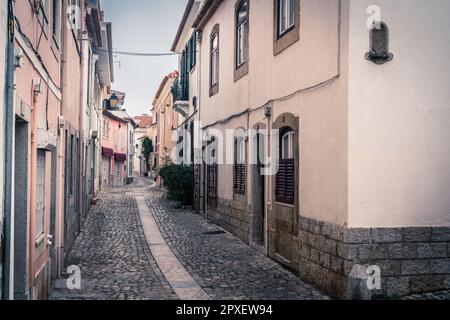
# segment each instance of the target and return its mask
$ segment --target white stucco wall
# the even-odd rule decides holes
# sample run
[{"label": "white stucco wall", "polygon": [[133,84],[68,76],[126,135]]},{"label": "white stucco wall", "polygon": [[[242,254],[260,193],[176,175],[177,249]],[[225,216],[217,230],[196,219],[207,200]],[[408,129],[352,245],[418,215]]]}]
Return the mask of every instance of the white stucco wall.
[{"label": "white stucco wall", "polygon": [[[349,57],[349,227],[450,226],[450,37],[448,16],[450,12],[450,2],[446,0],[350,0]],[[382,19],[390,29],[390,50],[395,55],[393,61],[380,66],[365,60],[364,55],[369,49],[369,32],[366,26],[366,8],[371,5],[378,5],[381,9]]]}]

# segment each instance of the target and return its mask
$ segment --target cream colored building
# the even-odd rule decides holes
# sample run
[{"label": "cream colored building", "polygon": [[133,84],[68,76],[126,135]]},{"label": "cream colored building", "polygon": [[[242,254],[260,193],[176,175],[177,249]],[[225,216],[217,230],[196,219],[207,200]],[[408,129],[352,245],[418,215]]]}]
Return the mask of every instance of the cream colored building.
[{"label": "cream colored building", "polygon": [[[206,187],[200,188],[205,200],[201,207],[207,217],[297,272],[304,279],[315,284],[330,294],[344,298],[364,297],[375,294],[397,296],[448,288],[450,260],[446,245],[450,238],[450,160],[450,46],[450,35],[446,13],[450,12],[450,2],[443,0],[429,2],[414,0],[206,0],[201,3],[193,25],[198,35],[199,49],[196,69],[200,76],[199,117],[203,130],[224,134],[227,129],[257,130],[262,134],[245,139],[235,138],[234,147],[217,149],[213,139],[204,145],[208,153],[215,148],[215,155],[235,159],[230,164],[203,165],[202,174]],[[359,288],[357,265],[378,266],[381,271],[381,289],[367,293]],[[255,156],[258,144],[273,168],[278,161],[280,170],[275,175],[263,176],[259,165],[249,163]],[[374,15],[379,8],[381,17]]]},{"label": "cream colored building", "polygon": [[178,114],[174,111],[173,104],[173,99],[171,91],[174,82],[177,76],[176,72],[164,77],[156,94],[152,104],[153,108],[152,110],[155,122],[157,123],[157,134],[155,138],[156,144],[155,142],[157,157],[156,171],[165,165],[171,162],[172,151],[176,145],[176,141],[173,141],[174,134],[178,126]]}]

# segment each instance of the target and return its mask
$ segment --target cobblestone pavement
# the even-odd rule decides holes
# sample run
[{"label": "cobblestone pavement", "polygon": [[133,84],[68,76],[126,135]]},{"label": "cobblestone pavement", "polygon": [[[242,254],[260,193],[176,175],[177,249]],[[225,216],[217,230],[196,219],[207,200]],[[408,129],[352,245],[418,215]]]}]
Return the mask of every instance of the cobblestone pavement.
[{"label": "cobblestone pavement", "polygon": [[329,298],[308,284],[301,281],[294,275],[275,262],[251,248],[229,233],[219,234],[210,234],[223,229],[206,222],[203,218],[187,210],[176,210],[165,200],[164,193],[153,188],[147,196],[147,201],[151,211],[154,216],[165,239],[176,256],[186,269],[212,299],[217,300],[295,300],[321,300]]},{"label": "cobblestone pavement", "polygon": [[[68,290],[64,279],[56,281],[51,298],[57,300],[73,299],[78,300],[162,300],[177,299],[176,295],[159,270],[151,254],[142,229],[135,200],[130,187],[106,190],[100,194],[98,203],[92,208],[84,227],[83,231],[78,237],[67,259],[67,264],[81,266],[82,290]],[[137,186],[132,184],[131,188]]]},{"label": "cobblestone pavement", "polygon": [[[135,183],[126,187],[106,190],[100,193],[97,204],[91,209],[82,231],[77,238],[67,258],[67,265],[75,265],[81,268],[82,290],[67,290],[66,276],[54,283],[50,298],[56,300],[172,300],[179,299],[160,270],[152,255],[145,237],[135,199],[135,194],[145,195],[148,206],[165,240],[179,261],[210,298],[216,300],[329,300],[327,296],[301,280],[278,264],[236,238],[219,227],[207,222],[200,216],[188,210],[177,209],[174,204],[165,199],[165,195],[161,190],[152,187],[149,179],[138,179]],[[406,300],[450,300],[450,290],[420,295],[414,295],[402,298]]]},{"label": "cobblestone pavement", "polygon": [[404,298],[401,300],[427,300],[446,301],[450,301],[450,290],[446,290],[448,291],[443,291],[431,293],[412,295]]}]

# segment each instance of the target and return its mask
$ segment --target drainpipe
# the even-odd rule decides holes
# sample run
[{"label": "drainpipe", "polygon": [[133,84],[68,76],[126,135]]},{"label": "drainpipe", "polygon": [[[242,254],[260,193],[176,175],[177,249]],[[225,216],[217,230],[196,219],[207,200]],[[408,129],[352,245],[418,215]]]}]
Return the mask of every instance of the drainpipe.
[{"label": "drainpipe", "polygon": [[[64,261],[65,239],[66,199],[65,193],[66,191],[66,146],[66,129],[70,130],[71,129],[65,114],[65,110],[67,110],[67,104],[70,99],[68,99],[68,74],[67,70],[68,60],[68,28],[64,23],[62,26],[61,44],[62,50],[61,59],[60,74],[62,93],[62,98],[60,110],[60,116],[65,120],[63,125],[59,126],[60,145],[58,153],[59,153],[59,162],[60,172],[59,179],[60,181],[58,190],[59,206],[59,212],[58,235],[59,242],[58,255],[58,273],[61,274],[64,268]],[[67,2],[63,0],[62,8],[62,12],[67,12]]]},{"label": "drainpipe", "polygon": [[198,123],[198,131],[194,130],[194,135],[198,132],[197,143],[199,148],[198,152],[200,153],[199,160],[201,168],[200,179],[200,187],[201,199],[200,210],[203,208],[205,215],[205,219],[208,220],[207,192],[207,171],[204,159],[202,133],[201,115],[202,97],[202,84],[201,80],[202,70],[202,40],[203,34],[197,31],[193,31],[200,33],[197,38],[198,40],[198,64],[197,79],[198,97],[197,101]]},{"label": "drainpipe", "polygon": [[[78,144],[79,151],[77,155],[78,157],[79,170],[78,171],[79,176],[78,177],[79,181],[78,186],[78,199],[75,200],[78,201],[79,227],[79,231],[81,231],[83,226],[84,209],[85,185],[84,179],[85,175],[85,148],[83,147],[85,135],[84,134],[84,116],[85,112],[84,107],[85,103],[84,94],[85,60],[85,47],[83,38],[83,34],[84,33],[80,32],[81,37],[78,41],[80,46],[80,83],[79,87],[80,91],[79,94],[80,98],[79,121],[79,146]],[[84,10],[84,6],[81,2],[80,4],[82,12],[82,18],[80,24],[81,31],[83,31],[85,14]]]},{"label": "drainpipe", "polygon": [[14,159],[13,154],[13,140],[15,127],[14,112],[14,94],[15,90],[14,77],[14,15],[13,0],[8,0],[8,30],[6,80],[6,99],[5,122],[5,170],[4,209],[4,235],[5,239],[3,277],[2,300],[13,300],[14,284],[13,280],[14,276],[14,260],[12,247],[14,242],[13,239],[13,207],[12,203],[13,199],[13,163]]},{"label": "drainpipe", "polygon": [[37,105],[36,105],[38,93],[35,90],[35,85],[33,82],[32,89],[31,121],[31,136],[30,161],[31,165],[30,184],[30,201],[29,205],[30,215],[29,248],[29,281],[32,286],[35,275],[35,231],[35,217],[37,202],[36,204],[37,194],[36,186],[37,168],[37,135],[36,120]]},{"label": "drainpipe", "polygon": [[[273,203],[272,183],[274,176],[270,175],[266,175],[264,180],[265,186],[265,203],[266,201],[265,210],[265,219],[264,223],[265,235],[265,252],[266,256],[269,256],[269,213],[272,214]],[[267,159],[273,159],[272,154],[272,134],[273,118],[271,114],[267,116],[267,135],[268,135],[266,143],[267,147]],[[272,103],[268,105],[273,109],[273,105]],[[273,162],[268,165],[273,166]]]}]

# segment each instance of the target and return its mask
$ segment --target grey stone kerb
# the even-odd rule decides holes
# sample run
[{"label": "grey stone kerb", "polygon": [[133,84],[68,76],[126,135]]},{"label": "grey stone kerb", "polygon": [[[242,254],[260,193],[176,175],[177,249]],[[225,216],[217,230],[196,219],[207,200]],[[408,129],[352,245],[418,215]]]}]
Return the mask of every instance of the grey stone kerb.
[{"label": "grey stone kerb", "polygon": [[186,270],[178,260],[164,239],[150,210],[143,195],[136,195],[135,197],[145,235],[152,254],[161,271],[177,295],[182,300],[209,300],[209,297],[199,285]]}]

